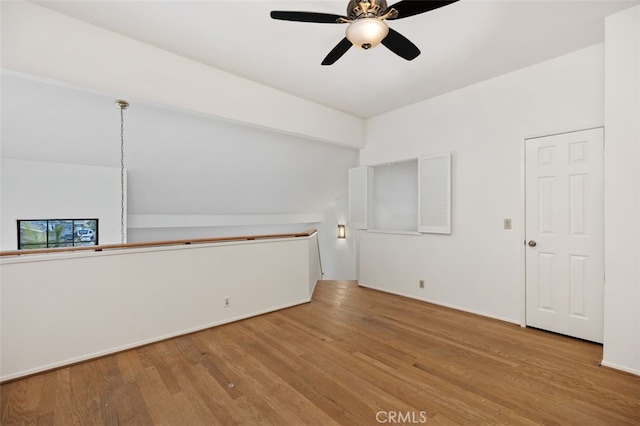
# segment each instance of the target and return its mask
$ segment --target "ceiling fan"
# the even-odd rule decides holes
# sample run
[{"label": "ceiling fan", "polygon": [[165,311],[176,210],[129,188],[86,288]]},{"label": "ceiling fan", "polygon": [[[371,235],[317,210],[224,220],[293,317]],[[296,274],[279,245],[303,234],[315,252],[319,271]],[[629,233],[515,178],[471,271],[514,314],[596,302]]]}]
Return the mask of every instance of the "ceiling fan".
[{"label": "ceiling fan", "polygon": [[388,7],[386,0],[349,0],[346,16],[323,13],[292,11],[274,11],[270,13],[271,18],[278,20],[318,23],[343,24],[349,24],[346,30],[346,37],[341,40],[322,61],[322,65],[331,65],[344,55],[352,45],[366,50],[374,47],[381,43],[394,53],[407,60],[413,60],[421,53],[418,47],[398,32],[388,27],[385,20],[401,19],[423,13],[454,3],[459,0],[440,1],[422,0],[402,0]]}]

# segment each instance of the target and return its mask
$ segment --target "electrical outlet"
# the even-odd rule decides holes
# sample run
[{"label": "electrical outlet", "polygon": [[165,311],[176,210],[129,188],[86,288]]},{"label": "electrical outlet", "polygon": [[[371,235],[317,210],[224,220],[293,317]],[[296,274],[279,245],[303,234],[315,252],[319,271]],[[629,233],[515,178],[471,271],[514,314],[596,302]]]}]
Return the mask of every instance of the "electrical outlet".
[{"label": "electrical outlet", "polygon": [[224,300],[225,304],[224,305],[225,308],[227,308],[231,306],[230,303],[230,297],[225,297]]},{"label": "electrical outlet", "polygon": [[511,219],[504,219],[504,229],[508,230],[512,229],[512,223]]},{"label": "electrical outlet", "polygon": [[419,288],[425,288],[425,281],[423,280],[419,280]]}]

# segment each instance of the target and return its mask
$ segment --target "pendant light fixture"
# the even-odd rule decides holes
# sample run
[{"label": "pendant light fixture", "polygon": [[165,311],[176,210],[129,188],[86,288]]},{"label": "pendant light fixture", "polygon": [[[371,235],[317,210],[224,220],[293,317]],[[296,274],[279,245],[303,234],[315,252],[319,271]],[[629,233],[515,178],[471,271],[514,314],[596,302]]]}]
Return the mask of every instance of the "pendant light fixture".
[{"label": "pendant light fixture", "polygon": [[120,243],[125,244],[125,179],[124,175],[125,171],[124,154],[124,110],[129,107],[129,103],[124,100],[116,100],[114,103],[116,107],[120,110],[120,194],[121,198],[120,209],[120,232],[121,236]]}]

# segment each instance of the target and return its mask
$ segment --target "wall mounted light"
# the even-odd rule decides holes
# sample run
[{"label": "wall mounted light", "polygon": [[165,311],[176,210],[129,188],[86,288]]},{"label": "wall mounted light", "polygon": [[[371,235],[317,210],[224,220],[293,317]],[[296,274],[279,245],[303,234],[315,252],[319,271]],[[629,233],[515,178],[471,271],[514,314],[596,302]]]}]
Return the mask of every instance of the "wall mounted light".
[{"label": "wall mounted light", "polygon": [[346,237],[346,229],[345,225],[339,224],[338,227],[338,239],[345,239]]}]

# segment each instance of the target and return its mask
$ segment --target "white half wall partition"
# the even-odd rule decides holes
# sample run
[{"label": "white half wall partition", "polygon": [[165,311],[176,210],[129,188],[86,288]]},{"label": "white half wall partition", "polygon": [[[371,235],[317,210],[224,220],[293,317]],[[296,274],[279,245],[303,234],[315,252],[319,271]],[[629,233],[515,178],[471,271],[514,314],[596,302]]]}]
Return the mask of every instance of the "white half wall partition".
[{"label": "white half wall partition", "polygon": [[303,236],[157,247],[115,249],[111,250],[7,257],[0,258],[1,298],[0,306],[1,332],[0,381],[5,381],[176,336],[307,302],[321,273],[317,251],[317,231]]}]

